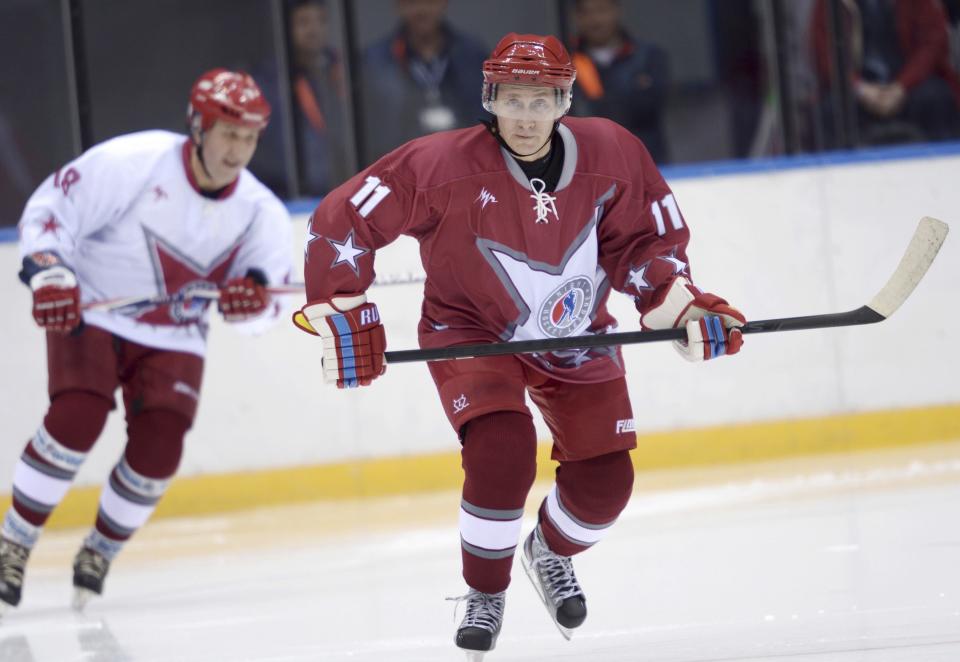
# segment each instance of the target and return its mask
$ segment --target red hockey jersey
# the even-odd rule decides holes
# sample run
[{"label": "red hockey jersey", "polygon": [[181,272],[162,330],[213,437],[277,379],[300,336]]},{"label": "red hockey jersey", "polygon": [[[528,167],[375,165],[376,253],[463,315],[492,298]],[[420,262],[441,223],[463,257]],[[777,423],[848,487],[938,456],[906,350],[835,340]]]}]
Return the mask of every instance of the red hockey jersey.
[{"label": "red hockey jersey", "polygon": [[[418,239],[426,279],[419,335],[421,347],[584,335],[607,332],[617,325],[605,306],[611,287],[632,296],[642,314],[656,288],[679,272],[689,276],[686,252],[689,233],[674,197],[642,143],[621,126],[600,118],[567,118],[557,128],[564,145],[564,162],[556,191],[544,193],[541,180],[529,180],[515,160],[484,126],[429,135],[399,147],[330,193],[311,215],[305,258],[307,297],[309,302],[365,291],[374,280],[374,252],[404,234]],[[607,381],[624,373],[619,349],[598,348],[520,357],[561,380],[581,382]]]}]

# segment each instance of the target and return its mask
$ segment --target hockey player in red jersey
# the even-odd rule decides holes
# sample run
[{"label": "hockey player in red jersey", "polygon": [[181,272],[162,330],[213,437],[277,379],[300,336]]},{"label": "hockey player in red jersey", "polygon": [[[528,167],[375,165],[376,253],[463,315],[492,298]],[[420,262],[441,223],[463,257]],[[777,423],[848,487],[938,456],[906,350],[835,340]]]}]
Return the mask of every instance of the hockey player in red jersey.
[{"label": "hockey player in red jersey", "polygon": [[[280,315],[265,286],[287,282],[291,268],[289,215],[278,199],[246,170],[271,111],[254,80],[245,74],[219,69],[203,74],[192,87],[188,115],[190,137],[166,131],[146,131],[118,137],[93,147],[49,177],[29,199],[19,224],[23,282],[33,291],[33,319],[46,330],[49,408],[38,430],[22,452],[13,477],[13,502],[0,528],[0,609],[19,604],[27,559],[50,514],[66,494],[78,470],[101,433],[118,388],[122,389],[128,436],[126,447],[103,489],[96,521],[75,559],[73,579],[79,607],[91,594],[101,594],[111,560],[153,511],[179,465],[185,433],[192,425],[201,389],[209,299],[189,296],[197,290],[219,290],[218,308],[226,320],[255,331]],[[89,300],[168,296],[173,303],[109,311],[81,309]]]},{"label": "hockey player in red jersey", "polygon": [[[324,337],[324,378],[343,388],[369,384],[384,372],[385,333],[375,305],[364,294],[374,278],[374,253],[404,233],[418,239],[426,278],[419,336],[421,347],[601,334],[616,326],[605,304],[611,288],[633,297],[645,328],[687,327],[689,341],[677,348],[692,361],[738,352],[744,316],[719,297],[703,292],[692,283],[686,252],[689,231],[677,203],[642,143],[623,127],[604,119],[567,117],[575,74],[567,51],[554,36],[508,34],[484,64],[483,104],[495,119],[483,126],[431,135],[402,145],[329,194],[311,216],[305,266],[308,304],[294,317],[299,327]],[[465,616],[456,633],[456,644],[467,651],[493,650],[500,630],[513,555],[521,543],[523,565],[557,626],[566,637],[586,619],[586,600],[570,559],[603,539],[630,498],[634,474],[629,452],[637,442],[620,349],[609,348],[434,362],[429,367],[446,414],[462,444],[463,485],[460,518],[463,575],[469,587]],[[540,410],[553,435],[552,458],[559,462],[555,483],[540,506],[537,527],[521,542],[522,509],[535,477],[536,435],[525,391]]]}]

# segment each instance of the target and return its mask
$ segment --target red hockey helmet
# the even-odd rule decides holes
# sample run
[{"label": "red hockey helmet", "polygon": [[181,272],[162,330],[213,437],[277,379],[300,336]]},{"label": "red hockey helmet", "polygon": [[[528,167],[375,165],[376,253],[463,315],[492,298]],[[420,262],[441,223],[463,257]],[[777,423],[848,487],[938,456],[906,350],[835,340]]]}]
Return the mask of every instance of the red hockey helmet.
[{"label": "red hockey helmet", "polygon": [[497,86],[503,84],[553,88],[557,90],[557,119],[568,111],[572,98],[572,87],[577,74],[568,51],[556,37],[511,33],[502,38],[483,65],[484,86],[483,93],[483,105],[489,112],[500,114],[503,109],[496,108]]},{"label": "red hockey helmet", "polygon": [[192,130],[207,131],[217,119],[247,127],[262,129],[267,126],[271,110],[259,87],[250,75],[243,72],[235,72],[222,68],[217,68],[209,71],[200,76],[192,87],[187,112],[188,124]]}]

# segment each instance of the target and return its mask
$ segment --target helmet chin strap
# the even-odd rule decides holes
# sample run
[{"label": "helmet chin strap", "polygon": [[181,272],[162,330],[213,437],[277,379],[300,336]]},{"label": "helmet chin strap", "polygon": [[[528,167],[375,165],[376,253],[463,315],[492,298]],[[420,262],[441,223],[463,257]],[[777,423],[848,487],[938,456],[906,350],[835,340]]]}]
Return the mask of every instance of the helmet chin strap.
[{"label": "helmet chin strap", "polygon": [[503,148],[507,150],[513,156],[521,159],[530,157],[536,154],[551,142],[560,122],[559,118],[553,122],[553,126],[545,142],[538,148],[530,154],[521,154],[512,149],[505,141],[499,131],[496,118],[492,121],[480,120],[487,128]]}]

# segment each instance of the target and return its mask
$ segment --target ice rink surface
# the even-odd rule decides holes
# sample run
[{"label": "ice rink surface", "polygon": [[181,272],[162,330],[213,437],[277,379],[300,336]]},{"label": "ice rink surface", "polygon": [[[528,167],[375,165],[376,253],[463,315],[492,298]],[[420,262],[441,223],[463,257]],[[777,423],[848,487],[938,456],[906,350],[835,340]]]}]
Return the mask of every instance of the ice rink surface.
[{"label": "ice rink surface", "polygon": [[[713,470],[668,472],[639,476],[636,495],[608,539],[576,560],[576,569],[588,598],[589,618],[570,643],[560,637],[516,562],[498,647],[483,662],[553,660],[692,662],[955,662],[960,659],[960,444],[953,443],[851,456],[834,456]],[[417,661],[465,660],[451,641],[461,613],[445,598],[464,594],[456,520],[459,495],[447,494],[389,500],[295,506],[215,518],[156,521],[139,533],[110,570],[105,595],[80,614],[70,611],[70,561],[85,531],[50,531],[41,539],[28,568],[23,604],[0,623],[0,662]],[[537,484],[527,509],[532,514],[548,486]]]}]

